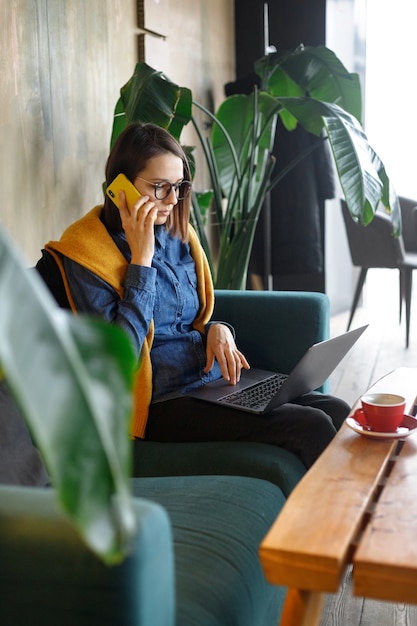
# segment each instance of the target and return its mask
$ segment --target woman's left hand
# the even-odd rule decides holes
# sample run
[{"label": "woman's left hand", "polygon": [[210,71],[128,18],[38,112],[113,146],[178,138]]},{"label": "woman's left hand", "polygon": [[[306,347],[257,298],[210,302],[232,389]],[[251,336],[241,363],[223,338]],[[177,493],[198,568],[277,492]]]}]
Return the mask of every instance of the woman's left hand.
[{"label": "woman's left hand", "polygon": [[233,385],[240,381],[241,368],[250,369],[250,365],[244,356],[237,348],[231,331],[226,325],[218,323],[211,325],[208,331],[207,338],[206,352],[207,356],[206,365],[204,371],[206,373],[210,371],[214,364],[214,359],[216,358],[220,366],[223,378],[228,381]]}]

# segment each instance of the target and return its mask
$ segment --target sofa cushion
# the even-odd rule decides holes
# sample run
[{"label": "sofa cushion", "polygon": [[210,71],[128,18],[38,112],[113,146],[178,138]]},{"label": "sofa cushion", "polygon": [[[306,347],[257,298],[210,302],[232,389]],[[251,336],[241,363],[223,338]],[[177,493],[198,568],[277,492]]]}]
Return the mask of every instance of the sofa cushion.
[{"label": "sofa cushion", "polygon": [[287,450],[266,443],[244,442],[220,442],[166,443],[143,440],[136,440],[134,450],[134,462],[133,473],[134,477],[159,476],[202,475],[234,475],[247,476],[267,480],[278,486],[287,498],[306,471],[305,467],[299,458]]},{"label": "sofa cushion", "polygon": [[167,509],[173,528],[177,606],[177,626],[269,626],[278,624],[286,589],[270,585],[266,580],[258,556],[259,545],[284,504],[285,497],[277,486],[260,479],[232,476],[188,476],[173,478],[137,478],[133,480],[133,491],[135,495],[156,501]]}]

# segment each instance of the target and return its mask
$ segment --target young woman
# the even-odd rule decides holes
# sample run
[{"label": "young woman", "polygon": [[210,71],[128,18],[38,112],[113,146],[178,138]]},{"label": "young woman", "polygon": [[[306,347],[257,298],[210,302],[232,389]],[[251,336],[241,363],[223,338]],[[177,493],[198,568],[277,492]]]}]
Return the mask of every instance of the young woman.
[{"label": "young woman", "polygon": [[119,195],[119,209],[107,196],[103,205],[95,208],[65,231],[60,241],[47,244],[46,248],[54,257],[61,271],[71,308],[76,311],[98,314],[126,330],[140,359],[135,388],[135,404],[131,432],[133,437],[159,441],[245,441],[264,442],[290,449],[309,467],[331,440],[349,412],[348,404],[336,398],[311,392],[263,417],[194,400],[184,394],[192,388],[223,377],[233,385],[240,379],[241,369],[251,367],[236,345],[233,330],[228,324],[211,319],[214,303],[213,286],[206,258],[194,231],[189,224],[191,179],[188,163],[181,147],[168,132],[155,125],[135,123],[129,126],[118,138],[109,156],[106,167],[106,185],[110,184],[118,174],[124,173],[140,193],[140,198],[128,209],[124,192]]}]

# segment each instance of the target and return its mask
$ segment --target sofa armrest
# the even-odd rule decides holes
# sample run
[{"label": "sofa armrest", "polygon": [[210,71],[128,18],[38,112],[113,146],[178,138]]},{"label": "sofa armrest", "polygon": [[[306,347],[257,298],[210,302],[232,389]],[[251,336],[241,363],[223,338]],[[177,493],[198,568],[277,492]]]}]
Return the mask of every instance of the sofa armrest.
[{"label": "sofa armrest", "polygon": [[35,622],[53,626],[115,626],[172,626],[175,622],[175,600],[173,548],[170,523],[166,512],[161,506],[147,500],[135,499],[133,505],[137,523],[137,530],[129,556],[119,565],[107,566],[87,548],[72,525],[58,509],[54,489],[2,486],[0,490],[0,552],[2,556],[0,578],[3,600],[0,604],[0,623],[21,626]]},{"label": "sofa armrest", "polygon": [[[325,294],[313,292],[244,291],[216,290],[215,294],[216,300],[214,318],[228,322],[234,326],[238,345],[252,366],[284,373],[289,373],[310,346],[329,337],[329,300]],[[326,383],[320,390],[327,391]]]},{"label": "sofa armrest", "polygon": [[263,443],[247,442],[221,442],[165,443],[142,440],[137,440],[134,447],[133,476],[138,477],[150,477],[198,475],[237,475],[257,478],[269,481],[279,487],[286,498],[295,486],[305,473],[305,467],[295,455],[285,449]]}]

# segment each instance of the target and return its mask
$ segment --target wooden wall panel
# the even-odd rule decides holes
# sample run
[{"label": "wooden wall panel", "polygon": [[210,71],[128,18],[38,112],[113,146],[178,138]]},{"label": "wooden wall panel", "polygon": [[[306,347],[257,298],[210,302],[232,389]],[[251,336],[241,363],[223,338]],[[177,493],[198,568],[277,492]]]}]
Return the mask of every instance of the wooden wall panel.
[{"label": "wooden wall panel", "polygon": [[39,250],[47,240],[58,236],[64,227],[100,200],[104,166],[109,144],[114,106],[118,97],[120,87],[130,76],[136,60],[136,9],[134,1],[112,0],[38,0],[34,2],[0,0],[0,58],[1,62],[0,81],[0,186],[2,190],[1,221],[32,263],[40,256]]},{"label": "wooden wall panel", "polygon": [[[109,145],[114,107],[121,87],[131,76],[138,58],[138,2],[129,0],[0,0],[0,186],[2,193],[0,220],[21,249],[31,265],[36,261],[45,242],[58,237],[66,226],[102,200],[101,184]],[[233,0],[149,0],[148,17],[153,30],[161,28],[166,39],[158,39],[145,35],[147,61],[179,83],[190,87],[198,100],[208,102],[222,96],[223,83],[234,77]]]},{"label": "wooden wall panel", "polygon": [[[180,85],[191,88],[194,99],[214,112],[224,98],[224,85],[235,78],[234,0],[137,0],[144,30],[161,35],[144,34],[144,60],[153,67],[163,72],[173,81]],[[208,183],[201,153],[197,151],[197,164],[196,185],[202,187]],[[185,130],[180,140],[189,145],[199,145],[193,129],[190,124]],[[206,120],[204,115],[198,110],[194,109],[194,114],[201,128]]]}]

